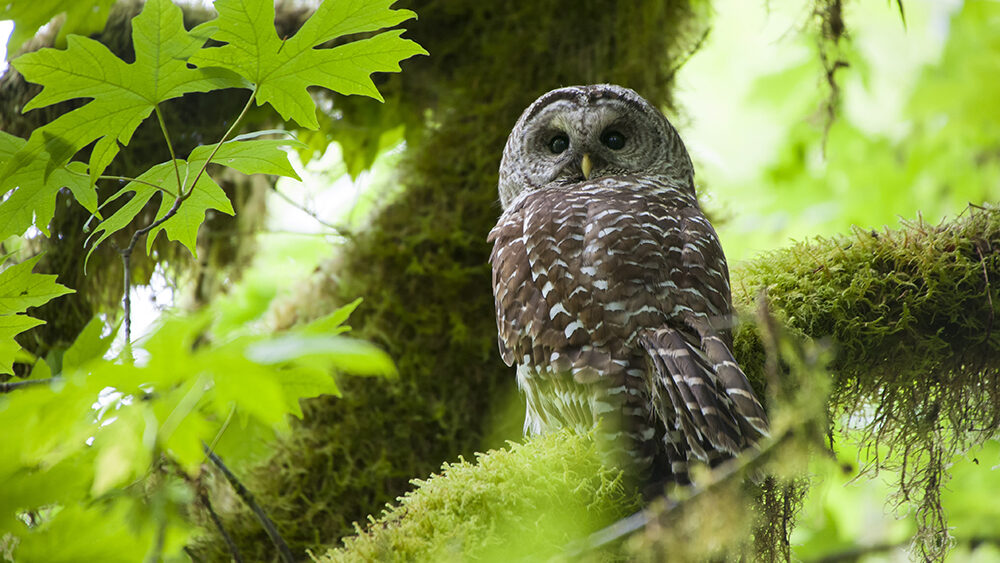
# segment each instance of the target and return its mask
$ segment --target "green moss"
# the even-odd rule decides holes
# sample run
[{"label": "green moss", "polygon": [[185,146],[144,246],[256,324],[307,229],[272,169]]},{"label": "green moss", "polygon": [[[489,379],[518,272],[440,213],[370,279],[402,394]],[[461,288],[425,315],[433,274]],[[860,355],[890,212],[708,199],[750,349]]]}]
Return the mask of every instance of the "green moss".
[{"label": "green moss", "polygon": [[[928,559],[942,557],[947,524],[938,500],[951,457],[996,434],[1000,384],[997,336],[990,331],[998,286],[988,280],[1000,279],[1000,211],[970,208],[962,217],[946,224],[905,223],[901,229],[876,233],[856,231],[850,235],[806,242],[762,257],[735,270],[736,295],[748,321],[756,318],[762,288],[767,290],[769,312],[777,318],[762,328],[746,321],[736,333],[736,355],[750,373],[761,396],[769,396],[774,440],[740,472],[706,477],[695,491],[674,491],[680,508],[654,510],[653,522],[619,548],[591,553],[593,558],[624,557],[629,560],[655,561],[665,552],[677,561],[748,557],[769,562],[791,558],[788,537],[806,490],[806,461],[820,448],[830,421],[843,428],[854,414],[863,441],[879,455],[880,467],[903,467],[898,494],[912,504],[921,532],[917,546]],[[454,490],[451,472],[422,482],[417,490],[323,560],[364,560],[386,556],[415,560],[476,559],[491,545],[517,545],[499,523],[532,515],[538,491],[524,483],[543,482],[551,499],[570,498],[574,478],[564,479],[565,471],[525,478],[522,471],[535,471],[540,458],[591,464],[577,437],[556,434],[504,453],[481,456],[478,465],[460,464],[461,486]],[[523,554],[545,559],[574,534],[584,535],[588,526],[568,532],[558,527],[559,515],[542,515],[556,527],[551,540],[526,543]],[[628,497],[621,509],[601,504],[616,499],[587,484],[587,493],[607,514],[626,513],[634,507]],[[538,538],[521,531],[514,537]]]},{"label": "green moss", "polygon": [[536,560],[561,553],[568,542],[592,532],[637,509],[640,497],[635,490],[624,486],[622,472],[603,465],[598,449],[590,437],[563,432],[540,437],[525,444],[510,444],[509,448],[476,455],[476,463],[464,461],[444,465],[440,474],[426,480],[414,480],[415,488],[370,523],[366,530],[344,540],[345,548],[330,551],[317,560],[326,562],[355,561],[506,561],[529,557]]}]

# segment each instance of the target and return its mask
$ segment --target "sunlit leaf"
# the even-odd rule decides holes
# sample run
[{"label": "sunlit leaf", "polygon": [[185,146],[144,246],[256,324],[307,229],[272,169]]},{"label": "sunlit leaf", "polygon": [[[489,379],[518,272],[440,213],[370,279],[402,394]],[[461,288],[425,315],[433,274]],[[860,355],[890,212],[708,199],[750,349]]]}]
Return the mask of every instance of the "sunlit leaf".
[{"label": "sunlit leaf", "polygon": [[[132,193],[131,198],[113,214],[96,226],[90,237],[97,237],[87,254],[88,258],[101,243],[113,234],[127,227],[153,197],[159,194],[161,198],[159,208],[155,216],[158,220],[166,215],[177,199],[179,191],[174,165],[168,162],[155,165],[134,181],[129,183],[110,198],[109,202]],[[231,203],[222,188],[207,173],[201,175],[188,198],[183,202],[174,216],[150,230],[146,237],[147,253],[155,240],[157,234],[162,231],[166,232],[168,239],[179,241],[195,256],[198,229],[203,222],[207,210],[212,209],[231,215],[235,212]],[[185,161],[177,161],[182,182],[192,182],[200,167],[189,166]]]},{"label": "sunlit leaf", "polygon": [[247,357],[256,362],[267,364],[278,364],[295,360],[310,359],[325,363],[332,368],[359,375],[389,375],[395,373],[394,365],[386,353],[370,343],[341,336],[295,335],[285,335],[251,345],[247,349]]},{"label": "sunlit leaf", "polygon": [[152,452],[143,445],[143,434],[147,431],[145,422],[140,415],[141,405],[127,408],[117,412],[117,420],[101,428],[97,434],[93,446],[96,450],[94,470],[94,478],[90,491],[92,495],[99,496],[145,473],[148,469],[152,459]]},{"label": "sunlit leaf", "polygon": [[70,293],[75,291],[55,282],[57,275],[37,274],[31,271],[40,259],[39,255],[9,267],[0,272],[0,315],[6,315],[23,312],[29,307],[37,307],[57,297]]},{"label": "sunlit leaf", "polygon": [[220,16],[208,24],[218,27],[212,38],[228,44],[221,47],[206,48],[193,55],[189,62],[203,68],[218,67],[233,70],[257,86],[258,104],[269,103],[286,119],[293,119],[302,126],[313,129],[318,127],[314,104],[307,90],[308,86],[322,86],[343,94],[359,94],[382,100],[370,76],[373,72],[399,72],[399,61],[426,52],[416,43],[401,38],[401,31],[385,32],[370,38],[326,49],[315,48],[340,36],[390,27],[415,16],[412,11],[388,9],[394,0],[352,0],[323,2],[297,33],[286,40],[280,39],[274,26],[275,12],[273,3],[250,0],[219,0],[214,5]]},{"label": "sunlit leaf", "polygon": [[[97,212],[97,194],[88,179],[85,164],[74,162],[51,171],[47,169],[47,152],[34,159],[28,159],[23,154],[18,156],[19,165],[12,169],[3,186],[19,186],[0,205],[0,238],[13,235],[22,235],[33,223],[37,216],[36,226],[45,234],[49,234],[48,225],[54,213],[56,192],[63,187],[69,188],[79,203],[93,213]],[[15,156],[26,146],[27,140],[0,131],[0,170],[9,169],[8,164],[14,162]],[[41,184],[34,181],[41,177],[45,178]]]},{"label": "sunlit leaf", "polygon": [[[0,170],[0,191],[6,192],[17,187],[20,201],[12,201],[13,197],[0,204],[0,225],[8,225],[2,231],[23,232],[23,219],[11,207],[53,199],[57,188],[48,177],[80,150],[95,141],[109,136],[114,142],[106,141],[93,153],[90,173],[95,176],[117,150],[117,143],[127,144],[138,125],[145,120],[159,103],[192,92],[203,92],[220,88],[241,86],[246,83],[223,69],[194,69],[187,66],[184,60],[201,47],[205,40],[184,30],[181,9],[167,0],[150,0],[132,23],[136,59],[134,63],[126,63],[97,41],[82,36],[69,36],[67,50],[44,49],[21,56],[11,63],[29,81],[43,85],[43,90],[24,107],[25,111],[76,98],[92,98],[90,102],[33,131],[28,141]],[[49,222],[52,213],[43,206],[36,206],[39,228]]]},{"label": "sunlit leaf", "polygon": [[305,334],[320,334],[333,335],[342,333],[347,331],[351,328],[343,325],[351,314],[362,303],[362,298],[358,298],[353,301],[339,308],[333,312],[307,324],[301,327],[299,331]]},{"label": "sunlit leaf", "polygon": [[14,29],[7,41],[7,53],[16,53],[24,42],[32,38],[39,29],[61,14],[65,14],[64,22],[60,25],[56,41],[57,45],[62,44],[68,34],[86,35],[102,29],[108,16],[110,6],[114,4],[114,0],[93,0],[86,2],[67,2],[63,0],[7,0],[0,4],[0,19],[14,21]]}]

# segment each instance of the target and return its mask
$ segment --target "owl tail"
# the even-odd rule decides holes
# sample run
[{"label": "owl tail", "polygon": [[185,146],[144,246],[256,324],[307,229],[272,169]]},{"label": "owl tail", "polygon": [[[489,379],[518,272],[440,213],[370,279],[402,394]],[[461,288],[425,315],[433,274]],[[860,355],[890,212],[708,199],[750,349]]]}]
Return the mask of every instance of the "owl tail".
[{"label": "owl tail", "polygon": [[767,435],[767,418],[745,376],[722,340],[713,334],[699,338],[692,332],[663,328],[645,331],[639,339],[649,358],[651,367],[651,384],[656,410],[666,429],[664,437],[668,461],[677,482],[686,481],[686,461],[693,457],[711,465],[735,456]]}]

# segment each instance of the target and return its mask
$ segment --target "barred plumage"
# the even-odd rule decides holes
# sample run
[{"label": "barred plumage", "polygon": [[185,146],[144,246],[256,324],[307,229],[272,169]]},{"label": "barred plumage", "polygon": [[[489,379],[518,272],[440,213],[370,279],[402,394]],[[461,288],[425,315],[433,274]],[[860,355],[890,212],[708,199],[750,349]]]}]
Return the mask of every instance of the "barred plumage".
[{"label": "barred plumage", "polygon": [[504,212],[488,238],[494,245],[491,258],[501,356],[508,365],[517,365],[517,380],[527,399],[526,433],[538,433],[566,426],[583,430],[599,425],[606,442],[630,457],[631,465],[650,478],[687,482],[687,462],[696,458],[712,465],[752,446],[767,432],[767,417],[730,350],[731,298],[727,266],[715,231],[696,204],[691,163],[679,137],[663,115],[631,90],[609,85],[563,88],[545,94],[525,111],[508,140],[501,169],[500,191]]}]

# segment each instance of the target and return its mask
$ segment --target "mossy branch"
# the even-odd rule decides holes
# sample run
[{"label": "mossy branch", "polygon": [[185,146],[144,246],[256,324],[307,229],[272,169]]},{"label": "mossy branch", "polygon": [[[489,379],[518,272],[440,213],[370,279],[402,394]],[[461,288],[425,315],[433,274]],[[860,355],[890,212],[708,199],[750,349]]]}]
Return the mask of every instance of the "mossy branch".
[{"label": "mossy branch", "polygon": [[[915,543],[922,557],[940,560],[950,545],[937,493],[943,483],[944,469],[953,456],[995,435],[1000,417],[1000,337],[992,332],[1000,271],[1000,210],[971,207],[956,220],[938,225],[906,221],[900,229],[878,232],[856,230],[849,235],[800,243],[757,259],[734,272],[735,296],[744,310],[758,307],[758,295],[764,290],[780,325],[815,342],[826,342],[834,350],[828,369],[814,369],[816,361],[794,363],[810,353],[787,354],[787,344],[770,342],[768,349],[782,348],[783,386],[772,412],[776,429],[802,423],[794,418],[805,412],[824,422],[823,400],[829,387],[829,407],[834,427],[861,429],[860,438],[877,461],[871,469],[903,469],[898,485],[901,498],[914,505],[920,530]],[[597,483],[616,482],[588,448],[586,438],[559,434],[480,456],[478,464],[446,465],[442,474],[422,482],[357,536],[345,540],[346,548],[328,553],[321,561],[357,560],[392,553],[418,558],[488,557],[515,519],[519,536],[554,525],[549,507],[564,500],[543,497],[586,493],[571,500],[578,513],[591,519],[570,531],[582,537],[596,529],[595,509],[604,517],[629,514],[637,499],[622,488],[603,489]],[[756,492],[764,521],[776,510],[782,511],[784,536],[805,490],[795,478],[809,454],[782,441],[785,452],[767,466],[785,482],[772,482]],[[765,346],[754,324],[748,323],[737,332],[736,353],[762,394],[766,379]],[[664,548],[663,533],[672,537],[691,522],[673,523],[669,533],[649,526],[629,544],[629,556],[642,558],[645,548]],[[568,532],[564,528],[552,535],[534,537],[518,546],[539,557],[556,555]],[[723,549],[745,549],[750,525],[745,518],[730,527],[705,556]],[[738,486],[729,483],[724,491],[688,497],[718,513],[715,494],[738,495]],[[788,559],[788,544],[754,547],[764,559]],[[705,521],[705,512],[684,501],[683,520]],[[599,464],[578,474],[566,469],[568,464]],[[871,406],[876,415],[865,420],[852,419]],[[815,445],[817,432],[810,432],[804,443]]]}]

